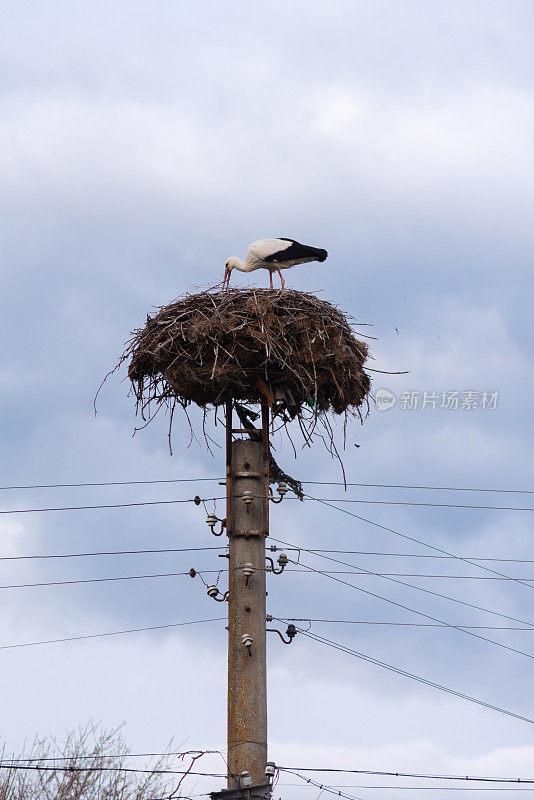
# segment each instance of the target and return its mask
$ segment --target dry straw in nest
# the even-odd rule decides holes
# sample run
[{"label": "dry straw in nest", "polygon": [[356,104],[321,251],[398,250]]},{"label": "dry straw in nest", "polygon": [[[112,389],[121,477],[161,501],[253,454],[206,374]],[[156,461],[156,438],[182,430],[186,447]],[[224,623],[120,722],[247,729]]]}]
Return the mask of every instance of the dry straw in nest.
[{"label": "dry straw in nest", "polygon": [[258,403],[262,394],[284,418],[314,414],[354,412],[361,416],[361,404],[366,404],[371,382],[363,368],[368,352],[367,345],[355,337],[345,315],[329,303],[311,294],[290,290],[234,289],[229,291],[205,292],[186,296],[162,308],[152,317],[148,317],[145,327],[134,332],[120,363],[130,360],[128,372],[139,410],[143,416],[154,402],[156,406],[194,403],[203,408],[222,405],[228,398],[247,403]]}]

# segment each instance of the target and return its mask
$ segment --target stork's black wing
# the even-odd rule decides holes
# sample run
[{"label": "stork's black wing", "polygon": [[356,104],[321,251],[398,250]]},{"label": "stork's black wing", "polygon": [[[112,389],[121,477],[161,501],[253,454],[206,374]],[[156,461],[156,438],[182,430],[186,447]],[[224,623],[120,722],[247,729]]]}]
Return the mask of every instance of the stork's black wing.
[{"label": "stork's black wing", "polygon": [[276,237],[282,241],[291,243],[289,246],[279,251],[268,256],[264,259],[266,262],[298,260],[298,259],[307,258],[322,262],[326,260],[328,254],[326,250],[302,244],[292,239],[284,237]]}]

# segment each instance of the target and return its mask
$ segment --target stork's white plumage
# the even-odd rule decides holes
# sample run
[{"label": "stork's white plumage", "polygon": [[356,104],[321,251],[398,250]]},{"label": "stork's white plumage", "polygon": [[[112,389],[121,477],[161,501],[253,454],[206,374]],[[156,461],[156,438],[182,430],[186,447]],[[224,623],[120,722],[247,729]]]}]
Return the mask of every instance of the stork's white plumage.
[{"label": "stork's white plumage", "polygon": [[244,261],[235,257],[228,258],[225,265],[225,274],[222,285],[228,287],[232,270],[236,269],[242,272],[251,272],[259,268],[267,269],[270,274],[270,288],[274,288],[272,277],[275,270],[280,276],[282,288],[284,288],[285,283],[280,270],[290,268],[296,265],[313,261],[323,262],[328,255],[326,250],[302,244],[292,239],[281,237],[278,238],[261,239],[254,242],[248,247]]}]

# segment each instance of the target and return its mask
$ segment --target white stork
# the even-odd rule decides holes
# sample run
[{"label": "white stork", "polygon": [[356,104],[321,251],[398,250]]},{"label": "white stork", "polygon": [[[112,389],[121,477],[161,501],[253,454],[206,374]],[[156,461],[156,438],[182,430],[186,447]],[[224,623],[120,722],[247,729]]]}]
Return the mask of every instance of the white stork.
[{"label": "white stork", "polygon": [[270,288],[273,289],[273,272],[277,271],[280,276],[282,288],[286,286],[280,270],[287,269],[299,264],[315,261],[324,262],[328,255],[326,250],[302,244],[292,239],[281,237],[254,241],[247,249],[244,262],[240,259],[235,257],[228,258],[225,264],[225,273],[223,281],[223,287],[229,287],[231,273],[233,269],[248,273],[260,268],[267,269],[270,275]]}]

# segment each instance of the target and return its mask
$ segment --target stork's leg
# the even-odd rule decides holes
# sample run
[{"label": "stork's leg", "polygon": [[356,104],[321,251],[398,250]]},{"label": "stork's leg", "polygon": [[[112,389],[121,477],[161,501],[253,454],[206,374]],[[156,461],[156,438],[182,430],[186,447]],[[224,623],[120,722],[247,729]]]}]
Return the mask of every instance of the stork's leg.
[{"label": "stork's leg", "polygon": [[273,289],[273,282],[272,273],[269,269],[270,281],[270,289]]},{"label": "stork's leg", "polygon": [[281,273],[280,269],[277,269],[277,271],[280,277],[281,281],[281,285],[282,289],[285,288],[285,282]]}]

